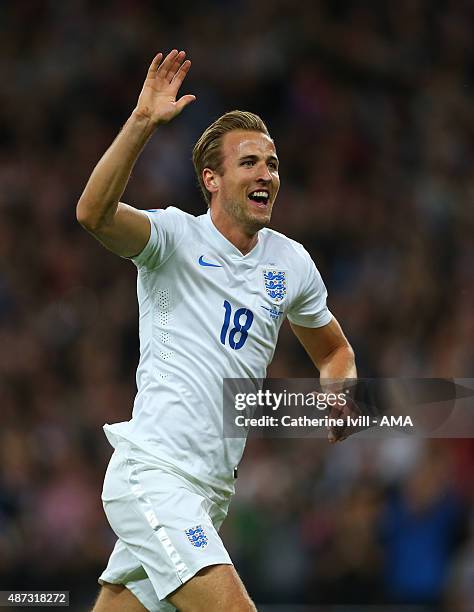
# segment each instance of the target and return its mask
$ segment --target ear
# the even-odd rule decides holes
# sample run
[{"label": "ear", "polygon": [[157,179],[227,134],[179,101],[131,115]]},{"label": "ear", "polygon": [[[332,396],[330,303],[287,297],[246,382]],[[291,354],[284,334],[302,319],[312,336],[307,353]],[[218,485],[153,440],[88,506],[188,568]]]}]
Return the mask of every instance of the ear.
[{"label": "ear", "polygon": [[203,183],[207,190],[211,193],[215,193],[218,188],[218,178],[217,173],[209,168],[204,168],[202,175]]}]

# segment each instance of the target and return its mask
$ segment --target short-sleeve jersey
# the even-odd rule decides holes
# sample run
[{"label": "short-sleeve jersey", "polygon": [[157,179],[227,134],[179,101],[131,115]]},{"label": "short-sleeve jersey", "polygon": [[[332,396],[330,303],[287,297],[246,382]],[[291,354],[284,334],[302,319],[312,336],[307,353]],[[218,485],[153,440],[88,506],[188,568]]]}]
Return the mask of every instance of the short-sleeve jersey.
[{"label": "short-sleeve jersey", "polygon": [[131,421],[104,426],[109,441],[115,446],[122,437],[160,460],[212,486],[229,491],[233,490],[233,473],[242,456],[246,440],[223,437],[223,378],[264,378],[273,356],[280,327],[285,317],[297,325],[314,328],[326,325],[333,318],[326,305],[327,292],[320,275],[307,251],[298,243],[271,229],[259,230],[257,245],[245,256],[217,230],[209,213],[195,217],[172,206],[164,210],[147,211],[151,226],[151,234],[145,249],[133,260],[138,269],[137,289],[139,306],[140,357],[136,375],[137,391]]}]

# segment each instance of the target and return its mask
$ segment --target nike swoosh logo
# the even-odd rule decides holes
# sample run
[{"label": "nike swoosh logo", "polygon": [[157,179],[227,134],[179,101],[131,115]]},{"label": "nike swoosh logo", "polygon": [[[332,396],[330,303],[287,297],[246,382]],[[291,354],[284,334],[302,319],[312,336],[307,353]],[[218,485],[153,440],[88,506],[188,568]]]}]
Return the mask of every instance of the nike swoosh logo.
[{"label": "nike swoosh logo", "polygon": [[207,262],[202,258],[205,256],[201,255],[198,260],[200,265],[202,266],[209,267],[223,267],[220,265]]}]

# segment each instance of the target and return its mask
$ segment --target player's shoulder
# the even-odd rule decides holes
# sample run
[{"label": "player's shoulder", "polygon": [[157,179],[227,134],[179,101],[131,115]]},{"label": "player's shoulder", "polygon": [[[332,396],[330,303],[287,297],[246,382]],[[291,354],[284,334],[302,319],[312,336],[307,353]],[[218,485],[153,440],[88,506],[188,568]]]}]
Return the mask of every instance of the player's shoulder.
[{"label": "player's shoulder", "polygon": [[179,208],[172,205],[168,205],[168,206],[157,208],[148,209],[143,212],[150,213],[158,222],[161,217],[177,217],[191,221],[192,220],[197,218],[189,213]]},{"label": "player's shoulder", "polygon": [[307,260],[310,256],[308,252],[302,244],[280,232],[269,228],[265,228],[259,231],[264,241],[266,248],[277,253],[287,258],[294,258],[297,262],[303,259]]},{"label": "player's shoulder", "polygon": [[177,236],[181,236],[187,233],[188,229],[196,222],[197,217],[175,206],[170,205],[162,208],[149,209],[145,211],[149,218],[152,225],[154,225],[159,235],[163,232]]}]

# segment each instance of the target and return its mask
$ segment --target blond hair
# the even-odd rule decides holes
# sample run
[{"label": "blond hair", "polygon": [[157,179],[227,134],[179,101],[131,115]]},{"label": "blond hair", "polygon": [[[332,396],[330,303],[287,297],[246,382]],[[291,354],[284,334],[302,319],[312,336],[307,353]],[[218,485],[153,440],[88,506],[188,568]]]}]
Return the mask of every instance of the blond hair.
[{"label": "blond hair", "polygon": [[201,191],[209,208],[211,199],[211,194],[206,188],[203,181],[202,174],[204,169],[209,168],[222,175],[222,169],[223,160],[221,144],[223,136],[227,133],[236,130],[256,131],[265,134],[270,137],[268,130],[264,122],[258,115],[245,111],[234,110],[226,113],[220,117],[215,121],[205,130],[196,143],[193,149],[193,163]]}]

